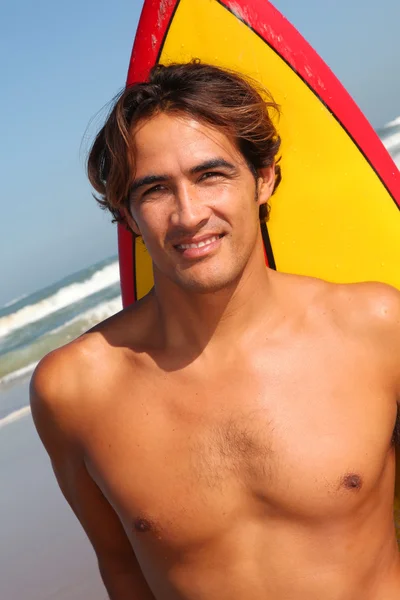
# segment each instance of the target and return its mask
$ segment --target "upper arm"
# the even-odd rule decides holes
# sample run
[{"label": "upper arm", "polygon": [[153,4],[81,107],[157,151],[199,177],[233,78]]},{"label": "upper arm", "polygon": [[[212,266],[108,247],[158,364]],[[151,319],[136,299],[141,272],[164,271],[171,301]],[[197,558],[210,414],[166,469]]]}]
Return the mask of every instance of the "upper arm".
[{"label": "upper arm", "polygon": [[[31,382],[31,405],[33,419],[39,435],[51,460],[56,477],[62,492],[80,522],[92,544],[100,563],[114,564],[116,568],[125,565],[131,566],[135,561],[133,550],[117,515],[87,471],[84,460],[80,438],[85,433],[81,430],[80,413],[80,406],[82,399],[74,397],[78,391],[74,382],[71,384],[63,372],[65,368],[64,357],[50,355],[41,362],[35,372]],[[68,373],[75,372],[69,364]],[[80,373],[76,373],[78,380]]]},{"label": "upper arm", "polygon": [[393,371],[394,378],[398,403],[400,403],[400,291],[390,286],[379,284],[379,291],[376,300],[376,311],[380,326],[382,337],[385,341],[385,346],[387,350],[389,362]]},{"label": "upper arm", "polygon": [[383,359],[388,368],[389,376],[394,385],[398,403],[400,403],[400,291],[387,284],[372,282],[352,285],[353,293],[349,295],[347,306],[350,310],[353,322],[356,323],[356,330],[361,337],[367,336],[368,340]]}]

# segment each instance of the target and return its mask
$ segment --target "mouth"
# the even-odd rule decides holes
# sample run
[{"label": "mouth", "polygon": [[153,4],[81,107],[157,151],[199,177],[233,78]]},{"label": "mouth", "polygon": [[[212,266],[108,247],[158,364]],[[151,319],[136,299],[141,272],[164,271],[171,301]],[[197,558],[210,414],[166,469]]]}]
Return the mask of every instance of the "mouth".
[{"label": "mouth", "polygon": [[187,258],[196,258],[208,255],[220,245],[221,241],[225,234],[215,234],[196,240],[190,241],[188,240],[175,245],[174,246],[175,249],[182,254]]}]

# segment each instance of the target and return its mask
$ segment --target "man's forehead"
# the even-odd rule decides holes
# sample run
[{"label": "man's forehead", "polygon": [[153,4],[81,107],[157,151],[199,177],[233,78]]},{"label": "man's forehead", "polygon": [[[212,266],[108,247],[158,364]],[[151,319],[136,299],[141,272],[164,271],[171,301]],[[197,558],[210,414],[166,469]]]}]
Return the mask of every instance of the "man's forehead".
[{"label": "man's forehead", "polygon": [[135,151],[158,150],[162,142],[168,142],[168,150],[179,149],[186,145],[195,145],[199,147],[207,147],[218,146],[221,151],[237,154],[238,150],[237,144],[233,137],[228,134],[220,128],[207,123],[196,117],[179,113],[157,113],[157,114],[139,122],[132,132],[132,140]]}]

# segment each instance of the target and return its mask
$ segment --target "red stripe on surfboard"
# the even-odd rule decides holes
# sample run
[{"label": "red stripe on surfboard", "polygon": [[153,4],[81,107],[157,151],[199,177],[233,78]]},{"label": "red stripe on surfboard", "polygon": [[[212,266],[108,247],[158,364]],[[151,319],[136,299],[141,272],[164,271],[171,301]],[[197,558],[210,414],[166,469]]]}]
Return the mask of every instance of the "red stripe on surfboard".
[{"label": "red stripe on surfboard", "polygon": [[173,14],[180,0],[154,0],[145,2],[140,19],[133,48],[128,73],[127,86],[137,81],[142,81],[146,79],[152,66],[156,63],[158,57]]},{"label": "red stripe on surfboard", "polygon": [[[400,172],[374,130],[352,98],[337,78],[322,59],[301,35],[279,11],[270,3],[265,0],[253,0],[242,9],[238,0],[217,0],[220,4],[224,6],[249,26],[275,50],[307,84],[319,97],[348,132],[376,172],[400,208]],[[267,25],[262,17],[266,11],[266,4],[269,10]]]},{"label": "red stripe on surfboard", "polygon": [[[158,57],[173,14],[179,0],[152,0],[144,3],[136,34],[128,71],[127,85],[146,80],[152,67],[156,62]],[[132,234],[122,226],[118,225],[118,242],[122,299],[124,307],[136,301],[135,293],[134,260],[134,240]]]},{"label": "red stripe on surfboard", "polygon": [[121,289],[123,305],[124,307],[132,303],[136,300],[135,295],[134,276],[133,278],[134,268],[134,240],[132,235],[126,228],[119,224],[118,227],[118,242],[119,264]]},{"label": "red stripe on surfboard", "polygon": [[[254,0],[243,8],[238,0],[216,0],[222,5],[239,17],[274,49],[306,83],[330,110],[353,139],[377,173],[400,208],[400,174],[376,133],[355,103],[336,77],[318,55],[281,13],[265,0]],[[145,80],[151,68],[156,62],[160,54],[169,25],[178,4],[180,0],[147,0],[144,5],[136,35],[127,78],[127,84]],[[120,268],[123,303],[127,305],[135,300],[133,275],[133,237],[124,228],[119,227]],[[260,17],[265,14],[268,9],[268,24]]]}]

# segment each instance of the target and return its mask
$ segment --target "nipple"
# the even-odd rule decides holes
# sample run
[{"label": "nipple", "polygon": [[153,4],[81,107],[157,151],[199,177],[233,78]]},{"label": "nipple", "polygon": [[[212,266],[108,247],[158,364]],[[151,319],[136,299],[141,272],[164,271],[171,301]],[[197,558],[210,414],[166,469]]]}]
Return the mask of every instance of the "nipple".
[{"label": "nipple", "polygon": [[350,490],[353,489],[353,490],[357,490],[361,489],[362,485],[363,484],[362,479],[358,474],[353,473],[349,473],[342,477],[342,485],[346,488]]},{"label": "nipple", "polygon": [[139,518],[139,517],[134,520],[134,528],[137,532],[142,533],[146,532],[151,530],[151,525],[150,521],[144,518]]}]

